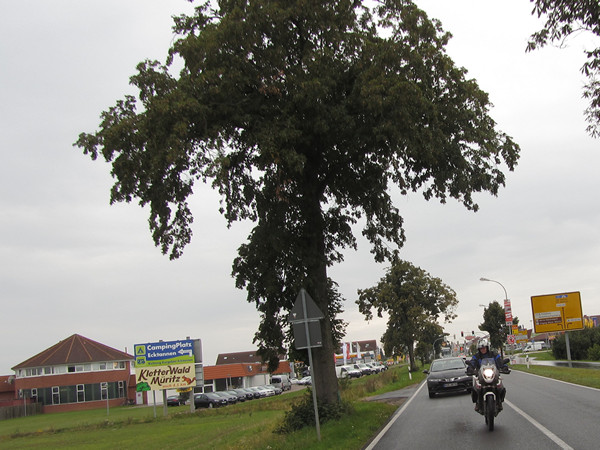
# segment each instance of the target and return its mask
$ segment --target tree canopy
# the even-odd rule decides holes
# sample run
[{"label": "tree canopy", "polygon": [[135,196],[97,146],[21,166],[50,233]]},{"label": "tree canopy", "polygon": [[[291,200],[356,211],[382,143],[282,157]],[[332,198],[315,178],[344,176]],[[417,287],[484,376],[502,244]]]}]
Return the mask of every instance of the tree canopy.
[{"label": "tree canopy", "polygon": [[[506,324],[505,308],[497,301],[493,301],[484,309],[483,316],[484,322],[477,327],[482,331],[489,332],[491,347],[498,349],[503,353],[503,349],[507,339],[507,335],[512,332]],[[518,325],[519,321],[518,317],[514,316],[513,319],[513,324]]]},{"label": "tree canopy", "polygon": [[406,261],[397,260],[389,269],[376,286],[359,291],[359,299],[357,303],[361,312],[365,315],[367,320],[372,320],[374,309],[379,317],[383,317],[384,312],[388,314],[387,328],[382,338],[387,354],[389,349],[394,347],[406,349],[410,359],[411,371],[416,369],[414,354],[415,343],[421,340],[427,341],[432,346],[441,335],[431,337],[431,332],[442,329],[437,322],[440,318],[448,323],[456,317],[455,310],[458,303],[455,292],[440,279],[433,277],[424,270]]},{"label": "tree canopy", "polygon": [[[171,258],[178,258],[191,240],[193,216],[188,204],[195,182],[209,182],[222,196],[220,211],[228,221],[251,220],[255,225],[234,261],[232,273],[237,287],[247,290],[247,301],[255,303],[262,319],[256,338],[261,353],[273,364],[289,338],[287,315],[301,287],[306,289],[326,316],[321,322],[323,346],[313,352],[315,387],[320,401],[335,402],[338,397],[332,354],[337,350],[336,338],[344,327],[336,317],[342,301],[326,268],[343,260],[343,250],[357,248],[353,227],[362,219],[362,233],[371,244],[375,261],[390,260],[405,241],[400,211],[393,204],[390,189],[395,185],[403,193],[422,192],[426,200],[455,198],[470,210],[478,210],[472,194],[485,191],[495,195],[505,182],[504,169],[513,170],[520,150],[510,137],[495,128],[488,97],[444,52],[450,35],[409,0],[385,0],[364,3],[357,0],[223,0],[198,5],[193,15],[174,18],[176,36],[165,63],[147,60],[139,64],[131,82],[139,91],[137,96],[127,96],[102,114],[98,132],[81,134],[76,144],[94,160],[100,155],[112,166],[111,202],[136,202],[149,208],[149,226],[155,244]],[[179,74],[172,74],[174,59],[184,62]]]},{"label": "tree canopy", "polygon": [[[532,35],[527,47],[528,50],[533,50],[551,43],[557,43],[563,46],[569,37],[583,32],[587,32],[600,37],[600,3],[596,0],[530,0],[535,4],[532,13],[540,17],[544,16],[546,20],[543,28]],[[588,83],[584,86],[583,97],[589,100],[589,105],[585,112],[588,123],[587,131],[594,137],[600,136],[600,46],[583,50],[588,60],[583,65],[581,70],[588,78]]]}]

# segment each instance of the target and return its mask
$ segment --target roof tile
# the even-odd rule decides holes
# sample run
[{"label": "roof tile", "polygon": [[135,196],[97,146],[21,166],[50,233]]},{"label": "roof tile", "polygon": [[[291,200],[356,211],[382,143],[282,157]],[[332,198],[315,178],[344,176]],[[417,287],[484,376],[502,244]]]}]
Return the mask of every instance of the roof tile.
[{"label": "roof tile", "polygon": [[17,365],[12,368],[13,370],[25,368],[38,367],[63,364],[76,363],[84,363],[104,361],[111,361],[134,360],[133,356],[77,334],[73,335]]}]

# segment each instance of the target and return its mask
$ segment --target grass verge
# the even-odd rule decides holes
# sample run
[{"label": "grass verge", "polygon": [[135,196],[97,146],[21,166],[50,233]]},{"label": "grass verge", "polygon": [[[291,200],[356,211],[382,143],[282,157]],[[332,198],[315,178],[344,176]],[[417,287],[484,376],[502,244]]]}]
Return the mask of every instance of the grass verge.
[{"label": "grass verge", "polygon": [[158,417],[154,418],[153,407],[121,407],[111,409],[108,418],[105,410],[98,410],[40,415],[0,422],[0,449],[49,448],[125,449],[142,447],[150,449],[190,448],[223,449],[361,449],[389,419],[398,406],[389,403],[364,401],[368,397],[403,388],[421,382],[425,376],[420,371],[412,374],[410,378],[406,367],[395,367],[383,373],[353,380],[343,380],[340,386],[341,397],[352,403],[354,412],[339,420],[321,424],[321,441],[317,440],[316,427],[310,427],[285,435],[274,434],[273,430],[279,425],[286,411],[305,394],[303,390],[271,398],[252,401],[219,409],[201,410],[191,415],[188,406],[170,407],[168,417],[162,417],[162,407],[157,410]]},{"label": "grass verge", "polygon": [[534,374],[563,381],[600,389],[600,371],[596,369],[558,367],[539,365],[530,365],[529,369],[526,365],[515,364],[517,365],[510,365],[512,369]]}]

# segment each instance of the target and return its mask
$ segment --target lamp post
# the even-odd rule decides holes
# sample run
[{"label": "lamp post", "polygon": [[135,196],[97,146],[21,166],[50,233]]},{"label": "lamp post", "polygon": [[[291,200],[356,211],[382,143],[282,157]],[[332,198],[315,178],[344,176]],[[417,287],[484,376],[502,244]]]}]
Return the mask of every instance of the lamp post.
[{"label": "lamp post", "polygon": [[[507,307],[508,301],[508,297],[506,289],[499,281],[494,280],[483,277],[481,277],[480,280],[481,281],[493,282],[499,284],[502,288],[503,289],[505,294],[505,298],[504,303],[506,309]],[[502,354],[502,346],[500,349]],[[509,323],[506,324],[509,325]]]},{"label": "lamp post", "polygon": [[507,292],[504,286],[499,282],[495,280],[489,279],[481,276],[480,281],[484,281],[493,282],[498,284],[503,288],[505,295],[505,300],[509,299],[508,298]]}]

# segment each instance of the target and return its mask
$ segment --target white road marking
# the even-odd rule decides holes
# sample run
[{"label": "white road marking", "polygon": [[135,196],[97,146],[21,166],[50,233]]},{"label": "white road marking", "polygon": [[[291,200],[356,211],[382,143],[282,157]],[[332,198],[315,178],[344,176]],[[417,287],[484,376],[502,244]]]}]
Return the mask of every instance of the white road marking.
[{"label": "white road marking", "polygon": [[526,413],[516,406],[509,401],[505,399],[504,403],[508,405],[533,425],[537,428],[545,435],[558,445],[561,449],[568,450],[575,450],[570,446],[553,433],[538,422]]},{"label": "white road marking", "polygon": [[416,397],[419,392],[426,384],[426,382],[422,382],[420,387],[417,390],[403,405],[395,414],[385,427],[381,431],[365,449],[366,450],[373,450],[379,441],[400,416],[412,401]]}]

